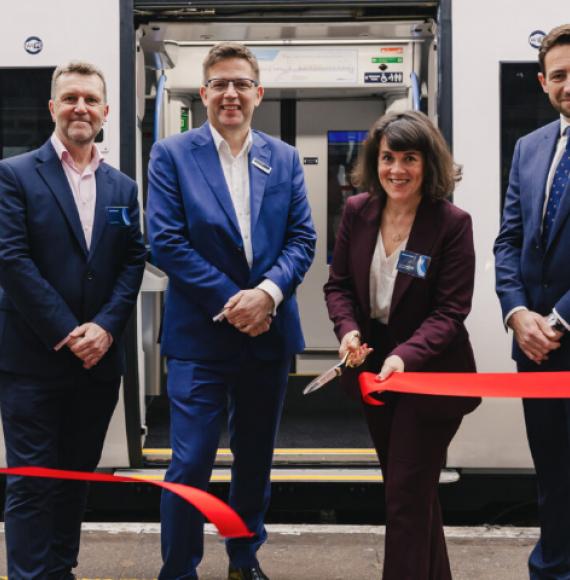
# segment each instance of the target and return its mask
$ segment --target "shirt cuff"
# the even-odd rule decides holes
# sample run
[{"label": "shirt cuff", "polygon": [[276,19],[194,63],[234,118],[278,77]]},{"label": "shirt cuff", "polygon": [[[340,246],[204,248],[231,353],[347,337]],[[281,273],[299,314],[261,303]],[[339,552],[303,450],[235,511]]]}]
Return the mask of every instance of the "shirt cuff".
[{"label": "shirt cuff", "polygon": [[512,308],[507,314],[504,319],[504,325],[508,330],[508,322],[511,316],[516,312],[523,310],[527,310],[529,309],[525,306],[519,306]]},{"label": "shirt cuff", "polygon": [[266,292],[273,300],[274,304],[273,314],[275,317],[278,306],[282,303],[284,297],[282,292],[280,288],[272,281],[266,278],[261,283],[257,285],[257,288],[262,290]]},{"label": "shirt cuff", "polygon": [[553,308],[552,312],[553,312],[562,325],[566,328],[567,331],[570,331],[570,325],[567,321],[563,319],[555,308]]}]

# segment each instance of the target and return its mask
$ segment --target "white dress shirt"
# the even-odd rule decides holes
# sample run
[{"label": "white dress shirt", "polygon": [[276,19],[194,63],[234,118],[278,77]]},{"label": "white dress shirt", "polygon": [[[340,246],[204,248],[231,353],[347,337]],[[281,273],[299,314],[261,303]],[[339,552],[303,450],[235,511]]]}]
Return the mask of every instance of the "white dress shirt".
[{"label": "white dress shirt", "polygon": [[62,165],[75,201],[84,234],[87,247],[89,250],[91,242],[96,200],[96,182],[95,173],[103,159],[96,145],[93,143],[93,148],[92,159],[82,172],[77,167],[71,155],[59,138],[54,132],[51,137],[51,142]]},{"label": "white dress shirt", "polygon": [[[95,173],[99,165],[104,161],[97,146],[93,144],[91,161],[81,173],[68,150],[54,132],[51,137],[51,142],[61,163],[74,198],[78,212],[87,247],[89,250],[91,242],[96,200],[96,180]],[[70,340],[68,335],[54,347],[55,352],[59,350]],[[113,340],[111,334],[107,332],[109,339]]]},{"label": "white dress shirt", "polygon": [[[251,269],[253,262],[253,254],[251,224],[250,182],[249,175],[249,154],[252,144],[252,134],[250,129],[242,148],[236,156],[232,155],[230,146],[216,129],[210,125],[212,135],[219,157],[227,186],[229,191],[237,218],[243,242],[247,263]],[[268,279],[264,279],[257,287],[270,295],[274,302],[275,310],[284,298],[281,290],[275,283]]]},{"label": "white dress shirt", "polygon": [[395,281],[397,274],[397,265],[400,253],[406,246],[408,240],[407,236],[394,251],[390,256],[386,256],[386,253],[382,238],[381,231],[379,230],[377,241],[370,268],[370,296],[371,318],[375,319],[384,324],[388,323]]}]

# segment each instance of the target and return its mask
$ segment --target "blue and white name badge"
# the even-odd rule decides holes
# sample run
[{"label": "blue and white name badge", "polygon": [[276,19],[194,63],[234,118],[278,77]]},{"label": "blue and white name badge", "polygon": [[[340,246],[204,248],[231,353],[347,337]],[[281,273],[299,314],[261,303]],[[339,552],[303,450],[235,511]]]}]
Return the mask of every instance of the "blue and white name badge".
[{"label": "blue and white name badge", "polygon": [[397,267],[398,272],[404,273],[415,277],[422,278],[426,277],[429,265],[431,261],[431,257],[415,253],[407,250],[402,250],[399,256]]},{"label": "blue and white name badge", "polygon": [[129,214],[129,208],[125,206],[107,206],[106,209],[107,219],[107,223],[114,226],[125,227],[125,228],[131,226],[131,222]]},{"label": "blue and white name badge", "polygon": [[251,162],[253,166],[254,166],[260,170],[268,175],[271,173],[272,168],[268,165],[262,161],[256,158],[253,158]]}]

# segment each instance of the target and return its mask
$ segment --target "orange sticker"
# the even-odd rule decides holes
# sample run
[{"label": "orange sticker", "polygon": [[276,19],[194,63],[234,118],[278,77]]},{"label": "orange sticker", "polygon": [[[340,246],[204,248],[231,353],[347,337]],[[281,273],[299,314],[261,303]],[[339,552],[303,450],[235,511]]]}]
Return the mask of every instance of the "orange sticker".
[{"label": "orange sticker", "polygon": [[405,48],[401,47],[382,47],[381,49],[380,47],[380,52],[384,54],[403,54]]}]

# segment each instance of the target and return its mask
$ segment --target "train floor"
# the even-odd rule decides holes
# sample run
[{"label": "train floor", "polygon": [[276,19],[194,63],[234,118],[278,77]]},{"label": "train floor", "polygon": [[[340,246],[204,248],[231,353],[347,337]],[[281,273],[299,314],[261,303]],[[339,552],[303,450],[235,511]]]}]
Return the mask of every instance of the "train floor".
[{"label": "train floor", "polygon": [[[384,528],[380,526],[269,525],[269,541],[259,551],[259,559],[266,574],[273,580],[372,580],[381,578],[383,555]],[[91,524],[84,524],[79,566],[76,570],[77,579],[147,580],[156,578],[160,567],[160,537],[158,524]],[[454,580],[518,580],[528,577],[526,559],[538,536],[537,528],[491,527],[448,527],[446,533]],[[227,576],[227,562],[223,543],[211,525],[206,528],[205,557],[199,569],[200,580],[224,580]],[[0,580],[7,580],[4,548],[0,552]],[[4,530],[0,527],[0,540],[3,544]]]}]

